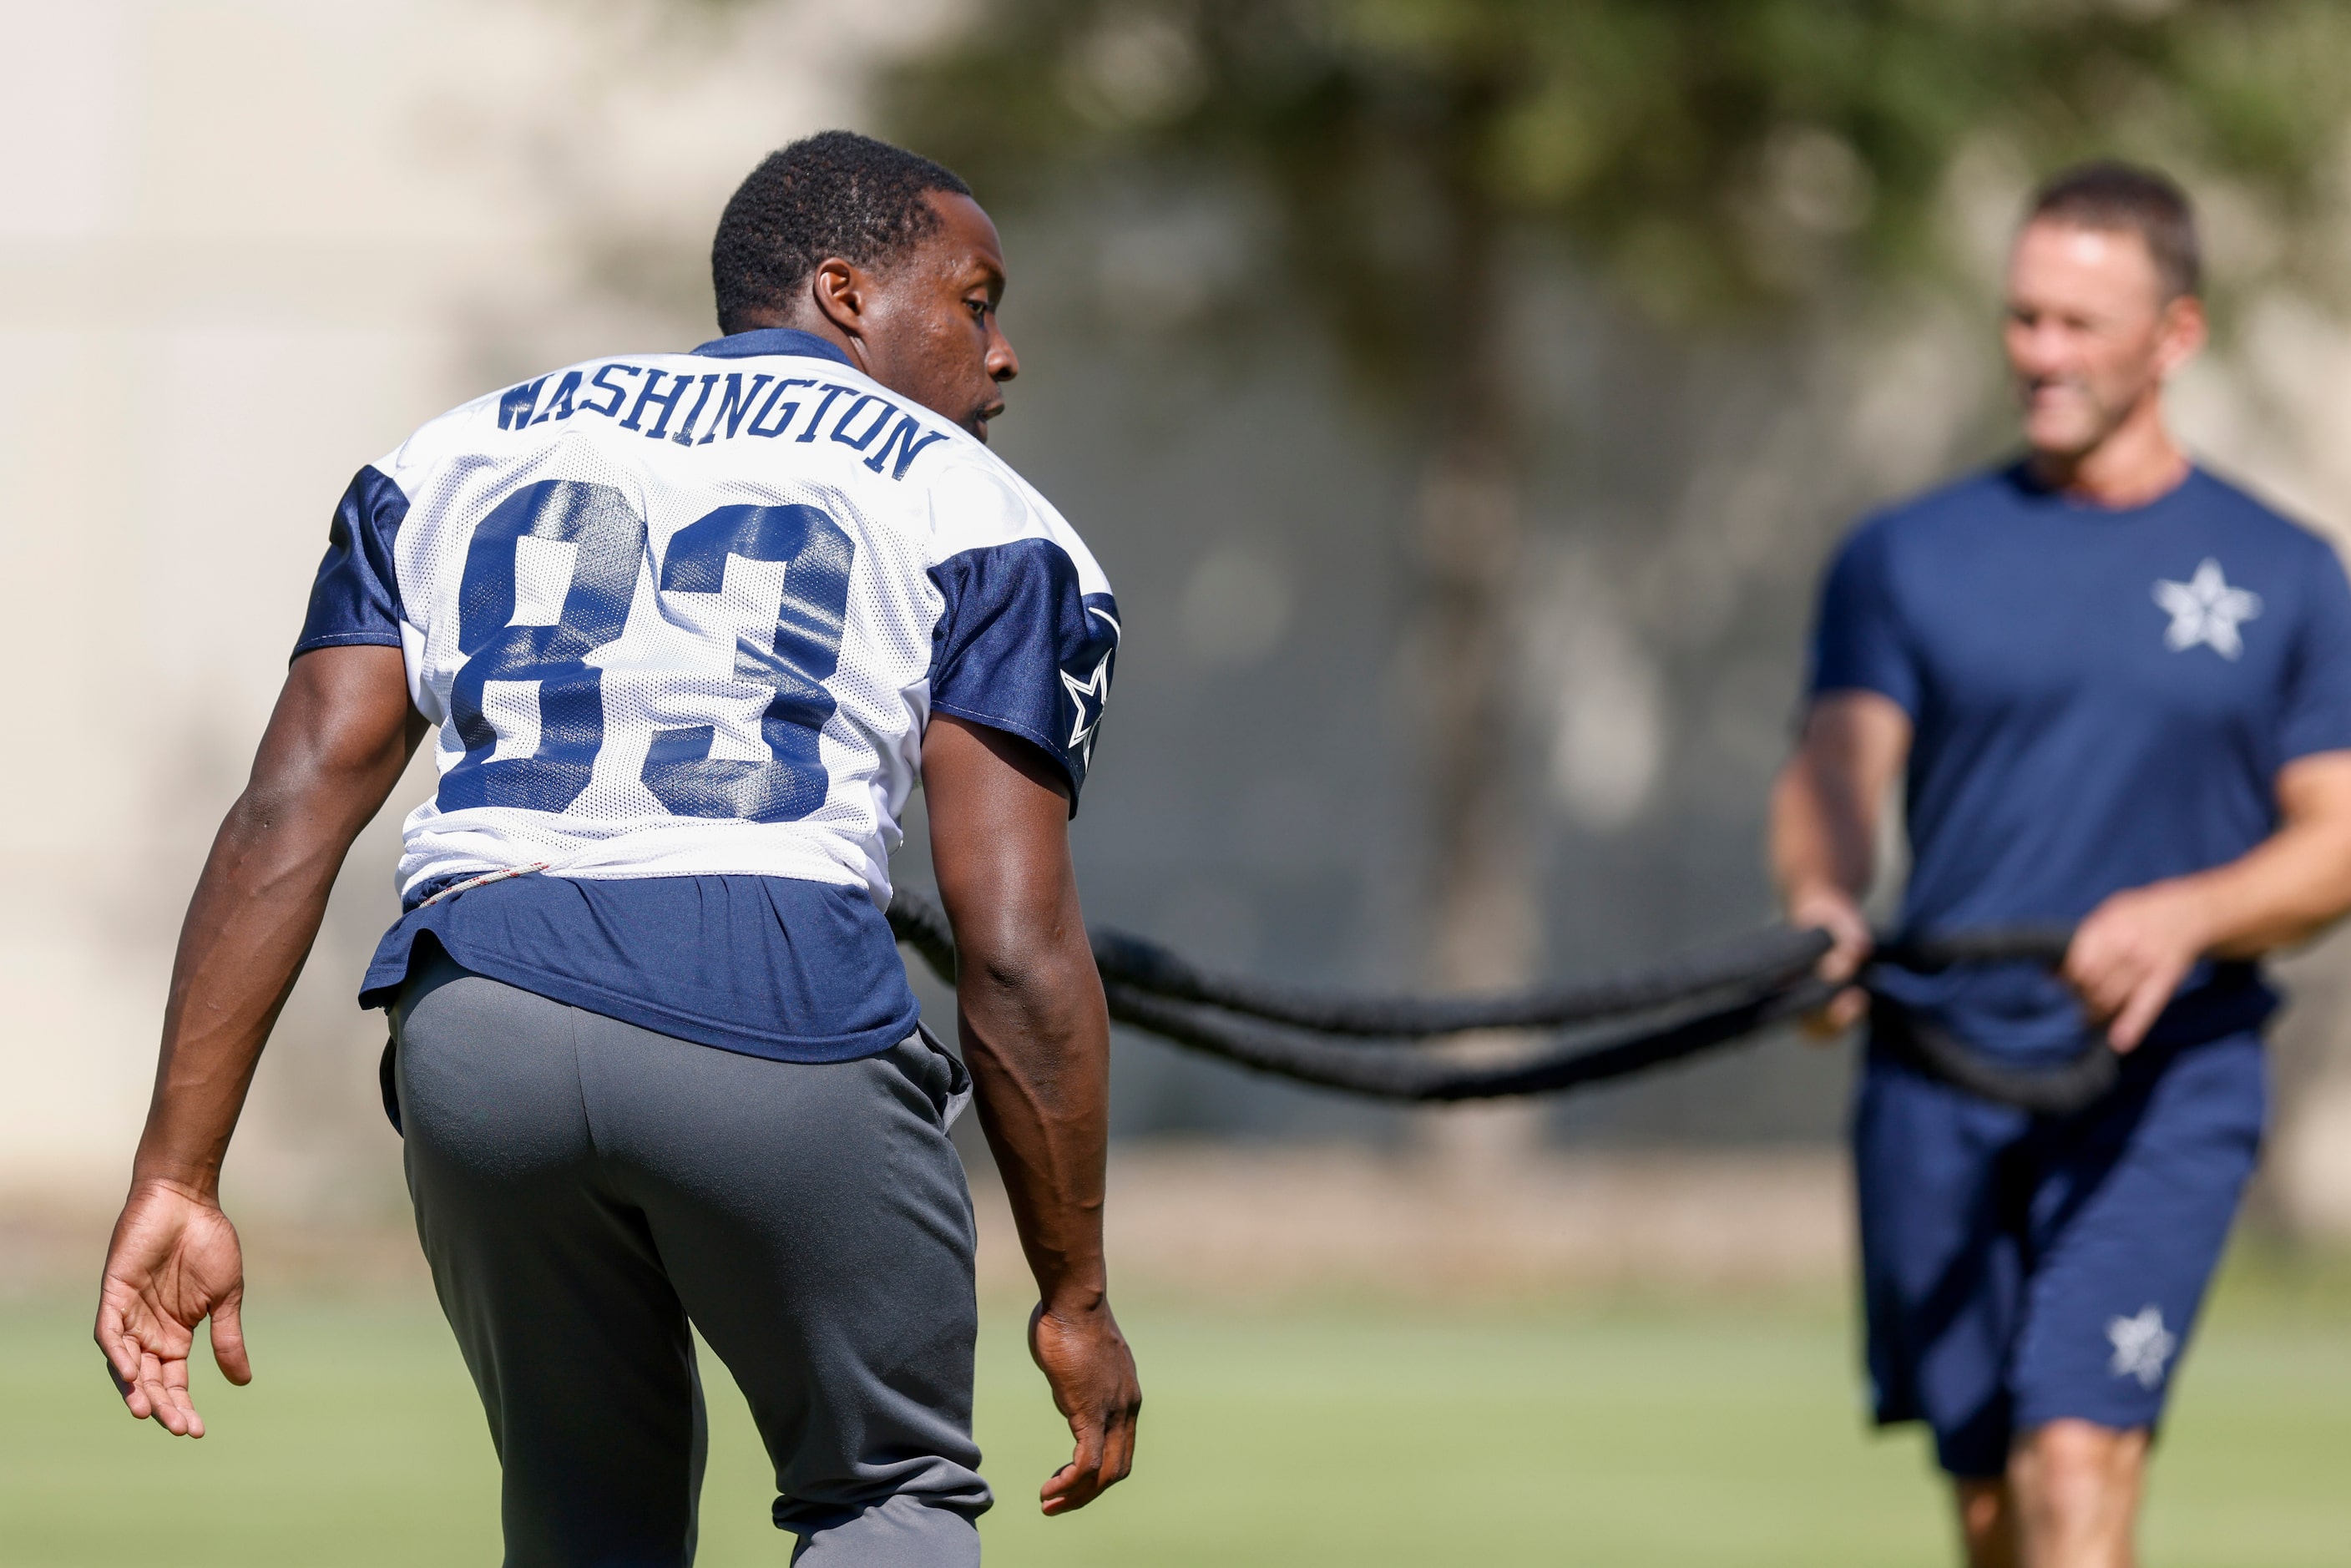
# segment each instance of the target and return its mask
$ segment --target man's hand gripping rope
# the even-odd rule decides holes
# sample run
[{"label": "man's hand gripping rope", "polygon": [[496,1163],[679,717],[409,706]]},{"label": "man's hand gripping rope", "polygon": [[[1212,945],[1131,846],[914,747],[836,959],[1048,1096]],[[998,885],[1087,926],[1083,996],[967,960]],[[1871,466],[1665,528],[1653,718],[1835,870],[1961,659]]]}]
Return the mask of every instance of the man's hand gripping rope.
[{"label": "man's hand gripping rope", "polygon": [[1858,1022],[1867,1010],[1869,995],[1855,983],[1875,949],[1875,937],[1856,901],[1838,888],[1823,886],[1800,892],[1789,901],[1788,922],[1797,928],[1827,931],[1834,945],[1819,962],[1814,973],[1820,980],[1841,988],[1822,1009],[1803,1015],[1800,1022],[1806,1037],[1818,1043],[1827,1043]]}]

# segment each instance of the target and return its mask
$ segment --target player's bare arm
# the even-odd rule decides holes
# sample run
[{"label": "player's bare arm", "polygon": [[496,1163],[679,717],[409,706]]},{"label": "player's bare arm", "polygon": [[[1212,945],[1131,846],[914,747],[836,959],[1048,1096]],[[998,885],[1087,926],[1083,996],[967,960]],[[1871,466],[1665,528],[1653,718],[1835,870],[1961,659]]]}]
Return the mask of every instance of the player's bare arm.
[{"label": "player's bare arm", "polygon": [[[1823,977],[1835,982],[1851,978],[1868,956],[1873,938],[1859,904],[1874,874],[1874,857],[1882,808],[1908,752],[1911,723],[1899,706],[1876,692],[1848,691],[1826,695],[1812,706],[1797,747],[1774,784],[1771,810],[1771,847],[1773,868],[1792,925],[1829,930],[1836,944],[1820,966]],[[1856,1022],[1867,1000],[1858,988],[1847,988],[1809,1023],[1816,1033],[1834,1033]]]},{"label": "player's bare arm", "polygon": [[[958,1023],[984,1127],[1005,1180],[1023,1248],[1040,1288],[1030,1347],[1077,1441],[1072,1460],[1043,1486],[1047,1514],[1078,1509],[1130,1471],[1139,1392],[1133,1360],[1108,1306],[1100,1228],[1107,1128],[1108,1020],[1082,922],[1068,847],[1069,785],[1040,753],[1002,732],[942,716],[925,733],[924,775],[939,888],[963,956]],[[995,225],[971,198],[935,191],[926,198],[942,221],[938,239],[886,275],[833,257],[818,266],[792,307],[759,322],[810,331],[844,347],[863,371],[982,438],[1005,405],[998,388],[1019,374],[1019,359],[997,322],[1007,274]]]},{"label": "player's bare arm", "polygon": [[258,750],[249,782],[222,823],[191,903],[175,956],[156,1082],[127,1201],[109,1248],[95,1333],[131,1412],[181,1436],[202,1437],[204,1426],[190,1396],[187,1363],[195,1327],[210,1315],[214,1355],[225,1375],[241,1385],[252,1376],[238,1322],[244,1280],[236,1234],[219,1207],[220,1167],[264,1044],[315,938],[334,879],[353,840],[388,797],[423,730],[410,703],[398,649],[361,646],[317,650],[295,660]]},{"label": "player's bare arm", "polygon": [[2275,786],[2280,825],[2273,835],[2241,858],[2208,871],[2120,892],[2103,902],[2079,927],[2066,960],[2065,974],[2118,1051],[2138,1045],[2194,965],[2202,958],[2247,959],[2309,939],[2351,911],[2351,753],[2325,752],[2297,759],[2280,770]]},{"label": "player's bare arm", "polygon": [[935,874],[959,951],[958,1027],[982,1124],[1005,1183],[1020,1240],[1040,1293],[1030,1328],[1030,1348],[1075,1438],[1074,1458],[1041,1488],[1042,1511],[1052,1515],[1081,1507],[1129,1472],[1141,1398],[1134,1364],[1107,1301],[1102,1226],[1107,1129],[1108,1019],[1084,925],[1068,842],[1068,784],[1040,752],[1003,732],[940,716],[925,734],[923,766]]}]

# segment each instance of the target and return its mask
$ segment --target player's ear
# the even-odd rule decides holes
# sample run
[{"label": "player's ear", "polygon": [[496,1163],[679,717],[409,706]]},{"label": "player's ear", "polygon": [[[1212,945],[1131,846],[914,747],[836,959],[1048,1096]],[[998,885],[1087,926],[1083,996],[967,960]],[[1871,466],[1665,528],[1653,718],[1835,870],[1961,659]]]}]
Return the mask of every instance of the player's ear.
[{"label": "player's ear", "polygon": [[872,277],[852,263],[838,257],[830,257],[821,262],[811,274],[810,287],[816,306],[831,323],[851,335],[860,337],[865,313],[871,304]]},{"label": "player's ear", "polygon": [[2185,293],[2174,298],[2165,306],[2159,342],[2160,373],[2168,376],[2192,359],[2205,345],[2209,331],[2207,314],[2199,298]]}]

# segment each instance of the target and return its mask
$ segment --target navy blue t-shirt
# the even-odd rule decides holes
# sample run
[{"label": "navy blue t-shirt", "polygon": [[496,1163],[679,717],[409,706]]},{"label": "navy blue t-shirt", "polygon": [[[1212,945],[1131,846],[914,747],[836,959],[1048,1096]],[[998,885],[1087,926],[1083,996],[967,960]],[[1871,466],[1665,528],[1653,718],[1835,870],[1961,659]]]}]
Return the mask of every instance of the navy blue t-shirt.
[{"label": "navy blue t-shirt", "polygon": [[[1917,938],[2003,925],[2075,923],[2114,892],[2210,868],[2244,855],[2276,829],[2275,776],[2287,761],[2351,746],[2351,585],[2328,543],[2200,468],[2153,504],[2122,510],[2085,506],[2036,485],[2022,465],[1970,478],[1866,522],[1849,538],[1827,575],[1815,635],[1812,693],[1868,689],[1898,703],[1915,726],[1905,790],[1912,862],[1898,929]],[[2039,966],[1996,966],[1896,977],[1896,995],[1980,1047],[2026,1059],[2052,1059],[2079,1049],[2085,1023],[2067,989]],[[2154,1040],[2185,1044],[2258,1024],[2277,1003],[2253,965],[2205,963],[2195,971],[2157,1027]]]}]

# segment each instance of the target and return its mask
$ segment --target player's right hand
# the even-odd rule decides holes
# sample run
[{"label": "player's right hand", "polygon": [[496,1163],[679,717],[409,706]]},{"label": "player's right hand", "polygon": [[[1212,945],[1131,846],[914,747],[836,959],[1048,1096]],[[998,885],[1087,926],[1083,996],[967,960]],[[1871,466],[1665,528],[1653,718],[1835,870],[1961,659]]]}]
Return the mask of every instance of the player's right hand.
[{"label": "player's right hand", "polygon": [[[1874,936],[1856,901],[1839,888],[1825,886],[1800,891],[1789,899],[1787,920],[1798,929],[1825,929],[1834,944],[1820,961],[1814,972],[1823,980],[1838,985],[1855,977],[1874,948]],[[1857,987],[1846,987],[1836,993],[1823,1008],[1802,1016],[1799,1022],[1806,1036],[1818,1043],[1834,1039],[1860,1020],[1869,1004],[1866,993]]]},{"label": "player's right hand", "polygon": [[1074,1457],[1040,1488],[1040,1511],[1049,1517],[1079,1510],[1130,1473],[1142,1398],[1134,1362],[1105,1298],[1096,1295],[1085,1305],[1067,1308],[1040,1303],[1032,1313],[1029,1333],[1031,1355],[1047,1378],[1056,1406],[1069,1422],[1075,1443]]},{"label": "player's right hand", "polygon": [[176,1182],[136,1181],[110,1243],[94,1334],[131,1415],[153,1419],[173,1435],[201,1438],[205,1427],[190,1397],[187,1364],[196,1324],[210,1315],[213,1353],[221,1372],[235,1385],[248,1384],[252,1375],[239,1320],[243,1287],[241,1249],[235,1228],[215,1203]]}]

